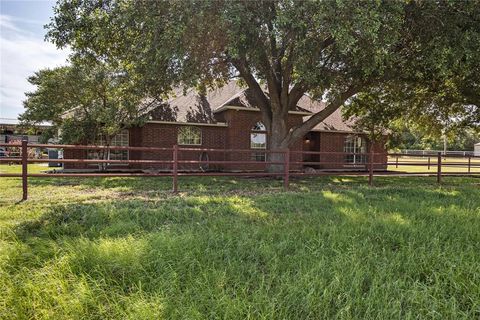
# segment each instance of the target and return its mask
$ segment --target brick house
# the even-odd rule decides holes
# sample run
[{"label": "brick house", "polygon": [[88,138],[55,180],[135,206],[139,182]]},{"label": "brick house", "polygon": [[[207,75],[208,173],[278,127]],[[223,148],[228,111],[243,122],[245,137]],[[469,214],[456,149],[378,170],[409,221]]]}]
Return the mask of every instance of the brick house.
[{"label": "brick house", "polygon": [[[155,147],[170,148],[177,144],[179,148],[200,149],[219,149],[225,151],[192,151],[179,153],[179,160],[235,161],[231,164],[180,164],[179,170],[212,170],[227,171],[264,170],[266,158],[267,138],[266,129],[262,122],[261,112],[256,108],[248,89],[238,86],[234,80],[224,86],[208,92],[204,95],[200,94],[194,89],[190,89],[185,92],[180,91],[166,103],[157,106],[149,111],[149,120],[143,126],[125,129],[114,138],[112,144],[120,146]],[[371,146],[365,134],[356,132],[350,127],[351,123],[343,121],[341,113],[338,109],[334,114],[318,125],[301,140],[291,146],[290,151],[346,152],[367,152]],[[318,169],[365,169],[366,157],[357,155],[320,155],[291,153],[291,162],[297,162],[290,167],[295,170],[300,170],[306,166]],[[314,113],[319,111],[324,107],[323,103],[314,100],[305,95],[299,102],[296,110],[290,111],[288,123],[290,127],[300,124]],[[172,160],[172,151],[145,152],[141,151],[121,151],[112,151],[110,159],[115,160]],[[115,164],[124,169],[170,169],[170,164]],[[64,158],[97,158],[95,152],[82,150],[65,150]],[[65,164],[65,169],[76,169],[85,168],[85,164]],[[385,152],[383,143],[376,143],[373,151],[380,153]],[[375,163],[387,163],[386,155],[376,155]],[[248,150],[241,153],[227,151],[231,149]],[[316,165],[309,162],[320,161],[327,163]],[[385,165],[377,165],[376,168],[385,168]],[[96,165],[89,165],[90,168],[94,169]],[[246,164],[245,161],[254,162]]]}]

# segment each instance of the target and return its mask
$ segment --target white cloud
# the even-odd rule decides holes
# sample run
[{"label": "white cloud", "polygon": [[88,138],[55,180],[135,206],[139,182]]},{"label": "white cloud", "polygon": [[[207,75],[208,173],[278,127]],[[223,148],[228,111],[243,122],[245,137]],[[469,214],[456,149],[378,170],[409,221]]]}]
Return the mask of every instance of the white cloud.
[{"label": "white cloud", "polygon": [[[0,14],[0,25],[3,25],[5,22],[5,25],[9,25],[11,27],[16,28],[14,24],[16,22],[26,23],[30,24],[41,25],[45,24],[45,22],[40,20],[28,19],[17,17],[12,16],[8,15],[4,15]],[[16,29],[19,30],[21,29]]]},{"label": "white cloud", "polygon": [[[53,44],[43,41],[43,37],[26,31],[20,27],[21,23],[16,21],[23,21],[13,17],[5,15],[0,15],[0,79],[0,117],[15,117],[23,111],[22,101],[25,100],[24,92],[31,91],[35,88],[28,83],[27,78],[36,71],[44,68],[64,65],[69,54],[69,50],[58,50]],[[26,23],[37,23],[34,21],[24,21]]]},{"label": "white cloud", "polygon": [[5,15],[1,15],[0,13],[0,27],[2,31],[2,35],[3,33],[3,29],[12,30],[17,32],[21,32],[21,30],[16,27],[13,21],[14,20],[13,17]]}]

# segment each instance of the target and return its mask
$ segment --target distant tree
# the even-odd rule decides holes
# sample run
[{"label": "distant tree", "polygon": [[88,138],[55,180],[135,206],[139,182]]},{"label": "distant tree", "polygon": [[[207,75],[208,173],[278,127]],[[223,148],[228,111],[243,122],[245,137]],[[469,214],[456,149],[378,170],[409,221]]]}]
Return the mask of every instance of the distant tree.
[{"label": "distant tree", "polygon": [[[443,150],[444,137],[438,133],[430,131],[426,128],[418,127],[413,124],[409,124],[403,121],[399,121],[396,125],[394,130],[388,142],[388,148],[395,150],[401,149],[424,150]],[[447,142],[448,150],[471,151],[474,149],[474,144],[480,142],[480,132],[467,128],[463,128],[458,130],[448,132],[446,136]]]},{"label": "distant tree", "polygon": [[[29,78],[29,82],[37,87],[33,92],[26,93],[27,98],[24,103],[25,111],[20,117],[23,123],[33,124],[48,120],[53,123],[55,129],[61,132],[60,138],[63,143],[93,143],[100,140],[107,146],[111,145],[112,140],[118,132],[125,128],[142,123],[147,115],[146,111],[157,101],[153,99],[144,100],[145,95],[142,89],[135,84],[124,70],[105,63],[89,59],[80,59],[73,57],[70,65],[53,69],[45,69],[37,72]],[[103,158],[109,158],[107,153]]]}]

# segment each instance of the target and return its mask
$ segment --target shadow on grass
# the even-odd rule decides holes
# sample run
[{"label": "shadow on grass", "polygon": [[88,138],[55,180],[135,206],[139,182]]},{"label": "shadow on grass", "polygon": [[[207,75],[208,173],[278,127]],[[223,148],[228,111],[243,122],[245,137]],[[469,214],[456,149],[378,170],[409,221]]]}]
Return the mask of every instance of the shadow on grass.
[{"label": "shadow on grass", "polygon": [[[203,224],[212,220],[235,219],[267,223],[277,223],[286,219],[287,224],[293,221],[304,222],[305,215],[317,215],[323,219],[332,219],[336,221],[342,217],[347,217],[355,220],[374,221],[385,215],[397,214],[409,220],[413,217],[421,220],[445,218],[439,213],[448,212],[454,215],[461,212],[478,210],[478,189],[434,188],[423,187],[417,183],[415,188],[408,188],[410,181],[403,185],[397,183],[392,189],[390,181],[379,182],[376,188],[365,187],[359,178],[331,178],[315,181],[297,180],[292,183],[293,192],[283,193],[260,193],[250,194],[252,181],[222,180],[215,179],[215,184],[203,178],[192,182],[186,188],[188,196],[153,197],[149,199],[132,199],[120,197],[114,200],[102,200],[92,203],[70,203],[50,206],[45,213],[34,219],[25,221],[16,227],[16,234],[25,239],[33,236],[54,239],[65,236],[72,237],[80,236],[92,239],[100,237],[119,237],[156,231],[173,226]],[[152,186],[139,181],[139,189],[130,181],[120,179],[106,182],[102,186],[91,182],[95,187],[117,188],[126,187],[140,193]],[[271,186],[271,190],[277,189],[266,179],[260,182]],[[214,188],[219,189],[214,194],[210,191]],[[479,215],[473,215],[472,219],[477,219]],[[406,182],[400,178],[399,182]]]},{"label": "shadow on grass", "polygon": [[[228,318],[264,317],[269,318],[403,318],[412,309],[418,317],[427,317],[432,305],[442,317],[475,318],[479,313],[476,303],[479,290],[478,284],[472,282],[480,270],[478,266],[479,252],[474,244],[480,243],[480,215],[478,209],[478,188],[431,187],[423,178],[415,183],[401,179],[393,186],[391,180],[378,179],[376,188],[368,188],[360,178],[335,178],[291,181],[294,192],[248,193],[252,191],[250,182],[271,187],[271,181],[215,180],[214,184],[203,178],[184,183],[188,196],[161,197],[149,200],[127,199],[104,200],[91,203],[53,205],[42,215],[18,225],[13,231],[22,248],[18,260],[10,259],[9,276],[26,277],[41,274],[47,282],[66,278],[68,290],[62,298],[77,297],[84,313],[99,318],[135,317],[162,306],[160,314],[167,318],[198,317],[212,315]],[[118,188],[140,192],[153,187],[142,181],[134,183],[113,179],[99,186],[94,184],[87,187]],[[46,308],[56,305],[56,301],[42,300]],[[154,187],[164,187],[164,180],[153,181]],[[24,257],[35,257],[35,263],[29,266]],[[27,308],[24,313],[34,312]],[[47,290],[41,287],[32,290]]]},{"label": "shadow on grass", "polygon": [[[118,190],[124,192],[158,194],[171,192],[172,188],[172,178],[166,177],[151,177],[129,178],[122,177],[102,178],[33,178],[29,179],[29,185],[33,187],[50,187],[79,186],[86,189]],[[179,177],[179,191],[188,193],[201,194],[243,193],[256,194],[263,192],[283,191],[283,182],[282,178],[234,177]],[[291,178],[290,191],[310,192],[329,187],[341,188],[368,187],[368,177],[355,177],[327,176],[323,177]],[[374,182],[374,188],[398,188],[425,187],[431,189],[437,186],[435,178],[429,177],[390,177],[375,177]],[[480,179],[473,177],[466,178],[458,177],[445,177],[441,188],[472,187],[480,187]]]}]

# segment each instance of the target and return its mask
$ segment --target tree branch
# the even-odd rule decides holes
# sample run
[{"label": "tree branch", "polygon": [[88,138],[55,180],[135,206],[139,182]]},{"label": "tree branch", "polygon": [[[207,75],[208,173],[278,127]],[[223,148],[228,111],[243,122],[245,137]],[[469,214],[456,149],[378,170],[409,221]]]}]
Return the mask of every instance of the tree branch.
[{"label": "tree branch", "polygon": [[[307,92],[308,88],[304,81],[298,81],[293,87],[288,95],[288,104],[287,102],[288,107],[286,111],[294,110],[298,102],[303,96]],[[330,36],[325,39],[321,44],[319,54],[320,54],[328,47],[335,43],[335,39]],[[285,66],[286,70],[284,70],[284,77],[286,76],[285,73],[287,72],[291,73],[293,70],[293,63],[291,60],[291,56],[293,56],[293,52],[291,52],[287,60],[287,65]]]},{"label": "tree branch", "polygon": [[[270,107],[270,102],[257,81],[249,69],[244,59],[229,59],[232,64],[238,71],[252,92],[260,110],[261,110],[264,115],[265,120],[270,121],[272,115],[272,111]],[[268,123],[267,126],[270,126],[270,123]]]},{"label": "tree branch", "polygon": [[303,82],[301,81],[297,83],[296,83],[290,91],[288,101],[288,111],[293,110],[294,110],[298,102],[303,96],[307,90],[307,89]]},{"label": "tree branch", "polygon": [[322,110],[310,117],[307,121],[302,124],[298,126],[293,128],[288,134],[285,139],[286,143],[302,137],[306,134],[318,124],[329,116],[333,113],[344,104],[347,99],[351,97],[358,92],[362,86],[352,86],[336,98]]}]

